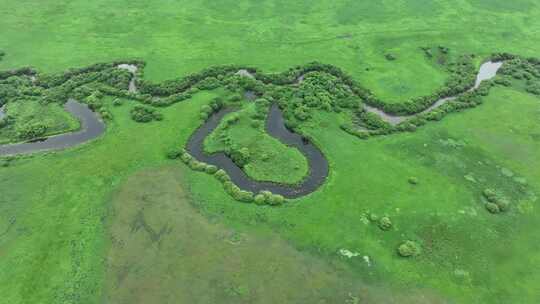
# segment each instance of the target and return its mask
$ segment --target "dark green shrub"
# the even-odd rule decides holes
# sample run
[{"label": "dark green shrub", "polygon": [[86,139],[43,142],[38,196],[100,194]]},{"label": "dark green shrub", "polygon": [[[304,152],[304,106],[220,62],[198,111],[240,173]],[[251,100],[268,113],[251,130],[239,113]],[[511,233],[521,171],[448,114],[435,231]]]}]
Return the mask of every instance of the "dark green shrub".
[{"label": "dark green shrub", "polygon": [[234,198],[239,201],[243,202],[250,203],[254,201],[254,195],[253,193],[249,191],[240,190],[235,192],[233,198]]},{"label": "dark green shrub", "polygon": [[392,61],[396,60],[396,59],[395,55],[394,55],[390,53],[389,53],[385,55],[385,58],[390,61]]},{"label": "dark green shrub", "polygon": [[167,152],[167,158],[170,159],[177,159],[184,155],[185,151],[176,149],[171,149],[171,150]]},{"label": "dark green shrub", "polygon": [[106,108],[103,108],[99,109],[100,116],[105,120],[110,120],[112,119],[112,115]]},{"label": "dark green shrub", "polygon": [[485,205],[486,209],[491,213],[496,214],[501,212],[500,208],[499,207],[496,203],[488,202]]},{"label": "dark green shrub", "polygon": [[497,194],[495,190],[488,188],[484,190],[482,194],[486,199],[488,201],[493,203],[496,202],[497,198]]},{"label": "dark green shrub", "polygon": [[501,212],[505,212],[509,210],[510,206],[510,202],[505,198],[503,197],[499,197],[501,198],[498,198],[495,204],[496,204]]},{"label": "dark green shrub", "polygon": [[140,105],[136,105],[131,111],[131,116],[133,120],[139,122],[144,123],[149,122],[153,120],[161,120],[162,118],[161,114],[156,111],[155,109],[145,106]]},{"label": "dark green shrub", "polygon": [[540,82],[531,82],[527,84],[526,91],[532,94],[539,95],[540,95]]},{"label": "dark green shrub", "polygon": [[190,162],[193,158],[189,153],[183,153],[180,157],[180,158],[185,164],[189,164]]},{"label": "dark green shrub", "polygon": [[270,205],[275,206],[283,204],[285,200],[283,196],[278,194],[271,194],[267,199],[267,203]]},{"label": "dark green shrub", "polygon": [[35,139],[41,137],[45,134],[47,130],[47,126],[43,124],[39,123],[31,123],[23,125],[20,129],[17,130],[17,137],[24,140]]},{"label": "dark green shrub", "polygon": [[205,168],[205,172],[209,174],[215,174],[218,170],[218,168],[217,167],[213,165],[207,164]]},{"label": "dark green shrub", "polygon": [[250,160],[250,153],[249,148],[245,147],[238,150],[233,150],[228,153],[233,161],[240,167],[244,167]]},{"label": "dark green shrub", "polygon": [[197,171],[205,171],[206,167],[206,164],[202,162],[200,162],[192,158],[188,164],[188,165],[192,170]]},{"label": "dark green shrub", "polygon": [[258,205],[264,205],[266,203],[266,199],[264,195],[260,193],[258,194],[254,197],[254,202]]},{"label": "dark green shrub", "polygon": [[392,227],[392,223],[389,217],[385,216],[384,216],[380,218],[378,222],[378,226],[381,230],[386,231],[391,229]]},{"label": "dark green shrub", "polygon": [[417,185],[419,182],[417,178],[415,177],[410,177],[408,180],[409,184],[413,185]]},{"label": "dark green shrub", "polygon": [[9,123],[9,119],[7,117],[3,117],[5,118],[0,119],[0,128],[2,128],[8,125]]},{"label": "dark green shrub", "polygon": [[230,181],[230,177],[228,175],[224,170],[220,169],[216,171],[214,175],[220,182],[224,183]]},{"label": "dark green shrub", "polygon": [[416,242],[409,240],[407,240],[400,245],[398,246],[397,251],[400,256],[405,257],[411,257],[419,255],[421,252],[421,248]]}]

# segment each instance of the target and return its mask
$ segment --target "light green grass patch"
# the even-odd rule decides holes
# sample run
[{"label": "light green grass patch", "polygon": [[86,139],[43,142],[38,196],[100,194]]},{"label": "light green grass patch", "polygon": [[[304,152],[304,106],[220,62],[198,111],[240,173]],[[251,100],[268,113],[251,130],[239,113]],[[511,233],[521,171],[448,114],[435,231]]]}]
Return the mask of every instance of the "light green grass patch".
[{"label": "light green grass patch", "polygon": [[[306,159],[302,153],[296,148],[286,146],[277,139],[271,136],[265,132],[265,121],[255,120],[250,117],[255,114],[255,103],[249,103],[244,106],[243,109],[225,116],[220,124],[215,131],[206,138],[204,143],[206,152],[210,153],[223,152],[231,148],[235,150],[239,150],[246,147],[249,152],[250,159],[243,169],[248,176],[256,180],[263,181],[270,181],[288,184],[293,184],[301,182],[308,172],[308,164]],[[233,119],[237,122],[231,124],[226,123]],[[253,126],[254,120],[257,125]]]}]

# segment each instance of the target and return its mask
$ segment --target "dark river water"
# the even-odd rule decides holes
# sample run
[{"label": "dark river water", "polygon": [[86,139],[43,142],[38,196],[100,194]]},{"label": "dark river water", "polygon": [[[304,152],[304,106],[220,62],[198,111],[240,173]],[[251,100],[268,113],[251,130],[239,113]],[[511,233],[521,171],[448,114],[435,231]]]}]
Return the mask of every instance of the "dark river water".
[{"label": "dark river water", "polygon": [[81,124],[81,128],[79,131],[53,136],[40,140],[30,142],[2,145],[0,147],[0,155],[4,155],[23,154],[41,151],[63,149],[84,143],[100,136],[105,131],[105,126],[97,114],[91,111],[86,105],[79,103],[71,99],[64,105],[65,109],[79,120]]}]

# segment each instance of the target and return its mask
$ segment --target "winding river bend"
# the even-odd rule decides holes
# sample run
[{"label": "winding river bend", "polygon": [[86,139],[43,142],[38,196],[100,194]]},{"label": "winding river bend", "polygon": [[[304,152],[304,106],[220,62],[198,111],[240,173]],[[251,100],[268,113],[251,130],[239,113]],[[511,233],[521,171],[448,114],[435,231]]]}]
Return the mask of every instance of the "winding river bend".
[{"label": "winding river bend", "polygon": [[[226,171],[234,183],[242,189],[256,193],[263,190],[268,190],[276,194],[280,194],[288,198],[295,198],[311,193],[323,184],[329,172],[328,163],[321,151],[314,145],[299,135],[288,130],[285,126],[282,112],[274,103],[270,109],[266,123],[266,131],[272,136],[289,146],[297,148],[304,154],[308,161],[310,169],[308,175],[299,185],[288,185],[271,182],[261,182],[253,180],[224,153],[205,154],[203,147],[204,139],[216,128],[221,120],[232,109],[223,109],[210,117],[190,138],[187,144],[187,151],[200,161],[212,164]],[[81,130],[74,132],[53,136],[40,140],[16,144],[0,145],[0,156],[31,153],[43,151],[64,149],[82,144],[100,136],[105,130],[105,126],[97,114],[93,112],[85,105],[70,99],[65,105],[65,109],[81,121]],[[476,90],[482,81],[493,78],[503,63],[489,61],[481,65],[474,87],[468,91]],[[384,120],[395,125],[416,115],[402,116],[390,115],[377,108],[364,105],[365,109],[378,115]],[[129,84],[128,92],[137,93],[135,77],[137,66],[129,64],[120,64],[117,68],[129,70],[134,75]],[[431,106],[420,113],[430,112],[447,102],[454,100],[457,96],[440,99]],[[236,74],[246,77],[254,77],[247,70],[241,70]],[[246,99],[254,99],[257,95],[247,92]],[[296,85],[303,81],[303,74],[297,80]],[[6,114],[0,108],[0,119]]]},{"label": "winding river bend", "polygon": [[[419,114],[422,114],[430,112],[436,109],[444,104],[448,102],[456,99],[459,95],[450,97],[442,98],[438,100],[432,105],[426,109],[416,114],[410,115],[392,115],[384,112],[383,110],[364,104],[364,108],[369,112],[375,113],[383,120],[388,123],[392,125],[396,125]],[[491,79],[496,76],[497,71],[499,70],[503,63],[504,62],[497,62],[487,61],[481,65],[478,73],[476,78],[475,85],[467,91],[469,92],[477,89],[483,81]]]},{"label": "winding river bend", "polygon": [[96,113],[92,112],[87,106],[71,99],[64,105],[65,109],[79,120],[81,124],[81,129],[78,131],[52,136],[44,139],[21,143],[14,144],[0,145],[0,156],[20,154],[25,154],[43,151],[63,149],[81,144],[89,141],[101,135],[105,129],[105,125]]},{"label": "winding river bend", "polygon": [[289,146],[297,148],[303,153],[307,160],[310,168],[308,174],[300,184],[296,185],[287,185],[271,182],[262,182],[256,181],[247,176],[243,170],[239,167],[223,152],[208,154],[204,152],[203,144],[206,137],[215,130],[224,116],[232,111],[232,109],[222,109],[212,116],[198,129],[193,133],[188,142],[186,149],[193,156],[200,161],[214,165],[226,171],[234,183],[243,190],[251,191],[255,193],[265,190],[291,198],[299,197],[310,193],[316,190],[319,186],[323,184],[329,172],[328,163],[321,151],[316,146],[305,139],[301,136],[288,130],[285,126],[282,112],[276,104],[273,104],[270,109],[266,123],[266,130],[268,134],[278,139],[283,143]]}]

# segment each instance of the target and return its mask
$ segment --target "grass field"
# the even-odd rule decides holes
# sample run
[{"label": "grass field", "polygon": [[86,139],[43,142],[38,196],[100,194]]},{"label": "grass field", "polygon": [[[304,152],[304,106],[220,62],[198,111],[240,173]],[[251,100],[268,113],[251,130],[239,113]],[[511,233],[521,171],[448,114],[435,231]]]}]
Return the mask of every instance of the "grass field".
[{"label": "grass field", "polygon": [[[93,142],[64,151],[17,158],[0,167],[0,303],[464,303],[538,303],[540,299],[540,237],[538,201],[540,183],[540,98],[516,88],[494,87],[481,106],[431,122],[414,133],[402,133],[360,140],[339,129],[339,124],[348,119],[344,113],[317,112],[302,129],[322,149],[330,164],[330,175],[320,190],[276,208],[235,202],[214,177],[190,170],[178,160],[168,160],[164,155],[173,147],[184,144],[200,123],[200,109],[223,91],[204,91],[183,102],[159,110],[164,120],[138,124],[129,117],[135,101],[125,100],[122,106],[112,106],[112,97],[105,100],[112,115],[105,134]],[[432,93],[449,77],[436,61],[426,59],[421,47],[446,46],[452,54],[474,53],[479,61],[491,52],[506,51],[525,56],[540,57],[540,5],[530,0],[428,1],[253,1],[76,1],[69,2],[45,1],[9,1],[0,7],[0,49],[6,52],[0,70],[30,65],[48,73],[119,58],[138,57],[148,61],[144,77],[156,81],[178,77],[217,64],[248,64],[266,71],[282,71],[292,66],[316,60],[339,66],[388,103]],[[228,130],[232,141],[246,141],[245,130],[272,148],[290,154],[280,162],[284,169],[298,164],[300,169],[285,173],[259,161],[248,173],[255,178],[295,182],[308,170],[299,152],[276,143],[243,120],[237,129]],[[46,118],[55,132],[79,127],[57,104],[42,106],[28,102],[8,105],[8,113],[23,121]],[[482,193],[486,188],[495,188],[511,201],[509,211],[493,215],[485,209]],[[421,244],[421,255],[410,258],[399,257],[395,249],[406,239]],[[375,219],[386,215],[393,223],[391,230],[381,231]],[[0,143],[12,140],[14,132],[0,128]]]}]

